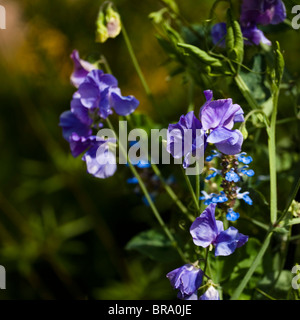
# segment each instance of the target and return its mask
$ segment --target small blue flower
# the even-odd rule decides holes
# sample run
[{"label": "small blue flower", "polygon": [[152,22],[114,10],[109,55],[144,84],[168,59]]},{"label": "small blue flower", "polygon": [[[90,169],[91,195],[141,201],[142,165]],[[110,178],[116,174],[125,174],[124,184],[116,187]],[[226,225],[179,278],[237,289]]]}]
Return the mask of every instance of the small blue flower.
[{"label": "small blue flower", "polygon": [[232,208],[229,208],[226,215],[226,219],[229,221],[236,221],[240,216],[238,212],[234,212]]},{"label": "small blue flower", "polygon": [[142,160],[140,161],[135,165],[139,168],[147,168],[151,167],[151,165],[149,161],[144,161]]},{"label": "small blue flower", "polygon": [[240,181],[240,176],[233,170],[235,169],[231,169],[230,171],[226,173],[225,178],[227,181],[232,182],[230,181],[236,182]]},{"label": "small blue flower", "polygon": [[200,192],[204,195],[200,197],[199,196],[199,200],[205,200],[204,203],[206,205],[208,205],[212,203],[222,203],[228,201],[228,199],[223,191],[220,192],[220,194],[216,194],[214,193],[208,194],[204,191],[202,191]]},{"label": "small blue flower", "polygon": [[244,152],[241,153],[237,155],[237,160],[242,163],[246,165],[250,164],[253,160],[251,156],[244,156],[247,154]]},{"label": "small blue flower", "polygon": [[215,158],[216,157],[217,157],[221,158],[221,153],[217,152],[216,150],[212,150],[211,152],[212,154],[208,156],[207,156],[205,160],[208,162],[209,162]]},{"label": "small blue flower", "polygon": [[248,191],[242,193],[238,192],[242,189],[240,188],[238,188],[237,191],[237,199],[243,199],[248,205],[252,205],[253,203],[252,199],[250,198],[249,193]]},{"label": "small blue flower", "polygon": [[201,197],[200,195],[199,200],[205,200],[204,203],[206,205],[208,205],[213,202],[214,197],[218,195],[214,193],[208,194],[206,193],[208,192],[202,191],[200,192],[204,195],[202,196]]},{"label": "small blue flower", "polygon": [[242,174],[246,175],[250,177],[254,176],[255,173],[254,170],[251,169],[247,170],[246,168],[250,167],[247,165],[246,165],[244,166],[243,167],[238,169],[238,171]]},{"label": "small blue flower", "polygon": [[220,176],[221,174],[221,170],[216,169],[212,167],[213,168],[209,168],[211,169],[209,170],[214,172],[212,173],[205,178],[206,180],[210,180],[210,179],[215,177],[215,176],[219,174]]},{"label": "small blue flower", "polygon": [[204,203],[206,205],[210,205],[208,204],[212,203],[212,199],[214,195],[213,193],[211,194],[207,194],[207,192],[203,191],[200,192],[204,195],[202,196],[201,197],[200,195],[199,200],[205,200]]},{"label": "small blue flower", "polygon": [[215,197],[214,197],[212,202],[215,203],[223,203],[227,201],[228,201],[228,199],[223,191],[221,191],[220,194]]},{"label": "small blue flower", "polygon": [[132,178],[127,179],[127,183],[130,184],[138,184],[138,179],[136,177],[132,177]]},{"label": "small blue flower", "polygon": [[175,179],[174,175],[170,175],[165,182],[166,182],[167,185],[170,185],[175,183],[176,181],[176,177]]},{"label": "small blue flower", "polygon": [[[147,206],[149,207],[150,205],[149,201],[147,200],[146,196],[143,196],[142,199],[143,203]],[[150,192],[150,197],[153,202],[154,202],[156,195],[157,194],[151,193]]]}]

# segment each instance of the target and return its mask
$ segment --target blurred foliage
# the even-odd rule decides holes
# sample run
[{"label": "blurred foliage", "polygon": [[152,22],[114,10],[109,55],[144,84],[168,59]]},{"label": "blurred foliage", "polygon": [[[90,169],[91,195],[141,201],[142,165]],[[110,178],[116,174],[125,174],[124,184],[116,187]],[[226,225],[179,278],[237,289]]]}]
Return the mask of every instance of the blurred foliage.
[{"label": "blurred foliage", "polygon": [[[95,21],[102,1],[82,0],[39,0],[18,1],[1,1],[7,10],[7,30],[0,30],[0,93],[1,99],[0,140],[2,145],[0,179],[0,265],[5,266],[7,273],[7,290],[0,290],[0,299],[171,299],[176,297],[165,275],[177,265],[176,258],[157,263],[154,259],[158,254],[150,251],[146,257],[134,250],[126,250],[148,245],[147,240],[156,240],[147,230],[157,226],[150,210],[125,182],[130,174],[125,166],[120,165],[115,176],[106,180],[98,180],[87,174],[84,162],[72,158],[58,126],[59,115],[68,108],[73,91],[69,79],[73,66],[69,56],[73,49],[78,49],[84,59],[96,61],[104,54],[125,95],[133,93],[140,101],[138,121],[148,114],[162,126],[175,121],[188,109],[190,101],[189,85],[192,80],[186,68],[186,61],[179,57],[180,64],[174,61],[179,52],[161,34],[166,31],[169,37],[178,37],[205,50],[209,44],[208,30],[211,23],[225,21],[226,3],[220,3],[211,21],[207,21],[213,1],[178,1],[179,12],[194,27],[184,26],[176,32],[176,26],[164,26],[164,30],[158,30],[152,19],[158,22],[160,14],[148,15],[161,9],[163,1],[115,0],[144,73],[164,120],[154,113],[131,62],[121,35],[102,44],[95,44]],[[286,68],[279,102],[277,136],[277,157],[279,210],[285,210],[295,177],[299,177],[299,108],[300,62],[298,55],[300,48],[300,32],[283,25],[264,29],[271,41],[278,40],[284,53]],[[252,196],[256,204],[251,209],[252,217],[264,223],[268,220],[269,174],[266,143],[267,137],[257,116],[253,114],[244,151],[256,156],[252,166],[256,174],[247,187],[256,189]],[[225,269],[234,262],[220,258],[212,268],[222,268],[220,283],[226,279],[234,283],[242,278],[263,238],[264,232],[245,218],[246,207],[241,203],[239,226],[242,232],[257,235],[240,252],[230,258],[240,261],[233,270]],[[264,70],[270,55],[259,47],[251,47],[245,53],[244,64],[259,73],[251,73],[242,68],[242,75],[258,100],[263,102],[263,108],[268,113],[269,91],[259,72]],[[270,277],[274,277],[275,265],[284,260],[280,254],[273,255],[272,250],[278,246],[285,246],[284,234],[277,234],[272,247],[257,270],[242,298],[266,298],[262,293],[253,291],[260,276],[265,275],[259,283],[261,291],[269,291]],[[300,258],[299,237],[279,252],[287,255],[286,265],[270,295],[280,299],[288,289],[280,283],[289,283],[291,275],[288,271]],[[179,240],[185,243],[184,232],[190,227],[182,216],[178,224],[177,208],[161,193],[156,202],[163,216],[177,232]],[[196,79],[193,102],[197,112],[204,101],[203,90],[207,89],[198,70],[189,65],[189,69]],[[213,78],[215,98],[225,97],[232,84],[226,84],[219,78]],[[188,203],[189,199],[179,177],[175,173],[177,193]],[[164,254],[163,239],[156,233],[159,258]],[[242,106],[245,102],[237,91],[231,98]],[[296,1],[285,1],[289,18],[292,7]],[[165,177],[172,172],[173,167],[164,168]],[[293,226],[293,236],[299,234],[299,226]],[[233,1],[237,9],[239,1]],[[152,129],[156,125],[148,122]]]}]

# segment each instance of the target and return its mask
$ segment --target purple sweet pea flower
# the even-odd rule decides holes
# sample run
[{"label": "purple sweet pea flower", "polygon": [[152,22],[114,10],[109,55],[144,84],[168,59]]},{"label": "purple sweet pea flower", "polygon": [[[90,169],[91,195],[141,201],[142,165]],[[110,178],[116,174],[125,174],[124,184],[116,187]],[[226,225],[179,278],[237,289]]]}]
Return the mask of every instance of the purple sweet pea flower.
[{"label": "purple sweet pea flower", "polygon": [[81,121],[73,112],[69,111],[66,111],[61,114],[60,119],[59,126],[61,126],[63,131],[63,136],[65,140],[70,141],[70,138],[73,133],[75,133],[79,136],[87,137],[91,135],[92,131],[90,127]]},{"label": "purple sweet pea flower", "polygon": [[203,212],[193,223],[190,228],[190,232],[193,238],[194,244],[205,248],[212,244],[215,248],[215,256],[227,256],[233,253],[235,249],[242,246],[248,241],[248,237],[238,232],[237,228],[231,227],[224,231],[223,222],[215,219],[215,212],[216,204],[210,204]]},{"label": "purple sweet pea flower", "polygon": [[244,0],[242,4],[241,15],[240,20],[243,25],[248,25],[248,23],[265,25],[272,24],[276,24],[280,23],[285,20],[286,16],[286,9],[284,3],[280,0]]},{"label": "purple sweet pea flower", "polygon": [[218,291],[211,285],[202,296],[200,296],[199,300],[220,300],[220,297]]},{"label": "purple sweet pea flower", "polygon": [[98,178],[104,179],[109,177],[113,175],[117,168],[115,154],[109,150],[108,141],[106,140],[102,140],[95,142],[93,146],[85,153],[82,159],[86,162],[87,168],[87,172]]},{"label": "purple sweet pea flower", "polygon": [[96,69],[95,66],[88,62],[80,59],[79,52],[75,49],[70,56],[73,61],[74,65],[74,70],[70,78],[72,84],[77,88],[78,88],[80,84],[81,84],[89,72],[95,69]]},{"label": "purple sweet pea flower", "polygon": [[82,105],[87,108],[91,110],[98,110],[99,116],[105,120],[111,113],[112,115],[112,109],[114,109],[118,115],[128,115],[134,111],[139,105],[139,101],[135,97],[131,96],[123,97],[119,88],[117,79],[112,75],[103,73],[103,71],[99,70],[93,70],[87,75],[85,79],[80,85],[78,89],[78,96]]},{"label": "purple sweet pea flower", "polygon": [[139,104],[139,102],[134,96],[130,95],[125,97],[121,95],[121,91],[119,88],[115,88],[111,87],[109,91],[109,100],[110,106],[114,109],[117,114],[122,116],[126,116],[130,114],[135,111]]},{"label": "purple sweet pea flower", "polygon": [[186,300],[197,300],[197,291],[202,283],[203,275],[203,271],[196,267],[191,264],[186,264],[170,272],[166,275],[174,289],[179,289],[178,298]]},{"label": "purple sweet pea flower", "polygon": [[69,140],[71,152],[74,158],[78,156],[88,149],[90,147],[91,147],[96,139],[96,136],[90,136],[84,137],[86,136],[80,136],[76,133],[75,132],[70,136]]},{"label": "purple sweet pea flower", "polygon": [[[271,41],[266,38],[263,32],[259,29],[257,27],[255,24],[248,24],[245,26],[241,26],[241,30],[244,38],[244,44],[247,45],[259,45],[260,43],[268,45],[271,45]],[[225,39],[227,32],[226,23],[218,23],[213,26],[211,30],[211,35],[213,43],[213,44],[224,48],[225,46]]]},{"label": "purple sweet pea flower", "polygon": [[201,149],[200,156],[204,151],[204,131],[202,130],[202,126],[199,120],[195,116],[193,111],[191,111],[186,115],[182,115],[178,123],[169,125],[167,135],[167,151],[176,159],[184,157],[183,167],[186,168],[189,166],[191,160],[191,156],[195,156],[196,151]]},{"label": "purple sweet pea flower", "polygon": [[96,117],[96,113],[83,106],[81,102],[80,95],[77,91],[73,94],[73,98],[71,101],[71,112],[75,114],[78,119],[84,124],[88,126],[91,126],[93,123],[93,118]]},{"label": "purple sweet pea flower", "polygon": [[242,27],[242,29],[243,37],[245,38],[244,43],[247,45],[254,45],[252,44],[259,45],[260,43],[265,44],[271,46],[271,41],[265,37],[264,33],[259,29],[258,29],[256,25],[250,25],[246,27]]},{"label": "purple sweet pea flower", "polygon": [[212,26],[211,33],[212,40],[214,45],[219,45],[217,46],[225,48],[226,42],[225,40],[227,32],[226,23],[222,22],[223,23],[218,23]]},{"label": "purple sweet pea flower", "polygon": [[241,147],[243,142],[243,137],[242,133],[238,130],[230,130],[223,128],[218,128],[214,130],[213,130],[207,139],[207,142],[215,144],[215,145],[218,149],[220,151],[225,154],[229,155],[233,155],[238,153],[241,151]]},{"label": "purple sweet pea flower", "polygon": [[237,104],[233,104],[231,99],[225,99],[213,100],[213,95],[211,90],[205,90],[204,94],[207,100],[200,110],[199,116],[204,130],[214,129],[218,127],[222,127],[231,130],[235,122],[242,122],[244,121],[242,108]]},{"label": "purple sweet pea flower", "polygon": [[207,142],[214,143],[219,150],[220,151],[225,154],[232,155],[239,153],[241,150],[241,146],[243,142],[243,136],[239,130],[231,130],[233,127],[235,122],[243,122],[244,120],[242,108],[237,104],[233,104],[231,99],[225,99],[213,100],[213,95],[211,90],[205,90],[204,94],[207,100],[200,110],[199,116],[204,130],[210,130],[210,133],[207,139]]}]

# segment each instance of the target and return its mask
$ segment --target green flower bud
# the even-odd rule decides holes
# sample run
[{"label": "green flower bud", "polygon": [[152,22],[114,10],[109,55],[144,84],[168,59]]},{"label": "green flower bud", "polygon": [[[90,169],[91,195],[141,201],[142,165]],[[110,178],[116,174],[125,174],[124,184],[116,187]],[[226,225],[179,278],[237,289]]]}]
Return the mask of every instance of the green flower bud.
[{"label": "green flower bud", "polygon": [[99,11],[98,17],[96,23],[96,42],[100,42],[101,43],[105,42],[108,38],[114,38],[120,34],[121,30],[121,21],[120,16],[117,11],[114,10],[113,5],[113,4],[109,2],[105,2],[101,7]]}]

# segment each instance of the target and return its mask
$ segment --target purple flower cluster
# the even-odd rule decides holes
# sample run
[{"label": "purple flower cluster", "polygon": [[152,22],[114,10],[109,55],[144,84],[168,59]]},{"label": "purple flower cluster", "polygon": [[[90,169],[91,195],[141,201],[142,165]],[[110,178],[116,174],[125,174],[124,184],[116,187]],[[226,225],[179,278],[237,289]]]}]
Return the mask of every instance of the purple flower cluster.
[{"label": "purple flower cluster", "polygon": [[[243,110],[239,105],[233,104],[232,99],[213,100],[213,92],[207,89],[204,93],[206,100],[199,113],[199,119],[195,116],[193,111],[181,116],[178,123],[169,125],[167,137],[167,150],[176,159],[184,157],[183,168],[189,167],[190,161],[190,155],[194,156],[198,148],[205,149],[208,143],[214,144],[219,151],[213,150],[211,155],[207,157],[205,161],[211,161],[216,158],[220,158],[225,163],[222,171],[211,167],[212,172],[206,179],[208,180],[218,175],[223,176],[229,187],[225,188],[220,194],[202,192],[203,196],[199,198],[208,206],[203,212],[191,225],[190,231],[194,244],[204,248],[215,247],[215,256],[229,256],[238,248],[242,246],[248,241],[248,237],[239,232],[234,226],[224,230],[223,222],[215,219],[215,210],[217,206],[232,200],[231,186],[240,179],[243,174],[250,176],[254,174],[253,170],[247,170],[248,164],[252,162],[252,158],[241,152],[243,137],[240,131],[233,128],[235,123],[244,121]],[[206,276],[201,269],[192,264],[187,264],[170,272],[166,275],[174,288],[179,290],[178,298],[186,300],[220,300],[219,293],[209,279],[206,285],[207,291],[199,297],[197,293],[202,283],[203,276]],[[253,204],[248,192],[240,193],[238,188],[234,196],[239,199],[244,199],[247,203]],[[240,216],[229,206],[226,219],[233,221]],[[204,134],[204,144],[199,142],[197,138]],[[243,166],[236,169],[236,161],[241,162]],[[234,162],[231,167],[230,161]]]},{"label": "purple flower cluster", "polygon": [[[233,155],[241,152],[241,148],[243,141],[242,133],[238,130],[233,130],[233,127],[236,122],[244,122],[243,109],[237,104],[233,104],[232,99],[225,99],[213,100],[213,94],[211,90],[205,90],[204,94],[206,98],[206,102],[201,108],[199,114],[199,119],[195,116],[193,110],[186,115],[182,115],[178,123],[169,125],[167,137],[167,151],[176,159],[184,157],[183,168],[189,167],[190,161],[190,157],[195,155],[198,148],[203,148],[209,143],[213,143],[222,154]],[[201,145],[201,139],[197,139],[202,135],[204,138],[205,143]],[[187,135],[187,131],[192,134]]]},{"label": "purple flower cluster", "polygon": [[76,157],[85,152],[82,159],[86,162],[88,172],[98,178],[106,178],[113,175],[116,170],[116,162],[114,153],[110,151],[110,145],[116,142],[112,139],[104,139],[93,134],[93,129],[99,129],[102,125],[102,120],[107,118],[114,111],[119,115],[127,115],[133,112],[140,103],[134,96],[122,96],[117,79],[113,76],[109,74],[105,74],[102,70],[97,69],[91,64],[86,61],[80,59],[78,51],[74,50],[71,56],[74,63],[74,70],[71,76],[71,82],[77,89],[72,98],[70,111],[66,111],[61,114],[59,124],[62,128],[63,132],[63,137],[69,142],[72,155]]},{"label": "purple flower cluster", "polygon": [[[245,45],[258,45],[261,43],[271,45],[271,42],[266,38],[264,34],[261,30],[257,28],[257,25],[261,25],[278,24],[284,21],[286,17],[286,11],[284,3],[280,0],[244,0],[242,4],[240,18],[241,28],[245,41]],[[211,32],[213,43],[222,47],[225,47],[225,37],[227,32],[226,27],[226,23],[218,23],[213,26]]]},{"label": "purple flower cluster", "polygon": [[[223,222],[215,219],[215,214],[216,204],[211,203],[203,212],[192,224],[190,228],[190,233],[193,239],[194,245],[206,248],[210,246],[215,246],[215,256],[226,256],[230,255],[238,248],[244,245],[248,240],[248,236],[238,232],[237,228],[230,227],[226,230],[224,230]],[[191,264],[186,264],[181,267],[174,270],[166,275],[174,289],[179,289],[178,298],[186,300],[198,300],[197,290],[198,291],[202,283],[204,272],[199,268]],[[220,300],[219,295],[217,290],[208,281],[208,289],[199,299],[200,300]]]}]

